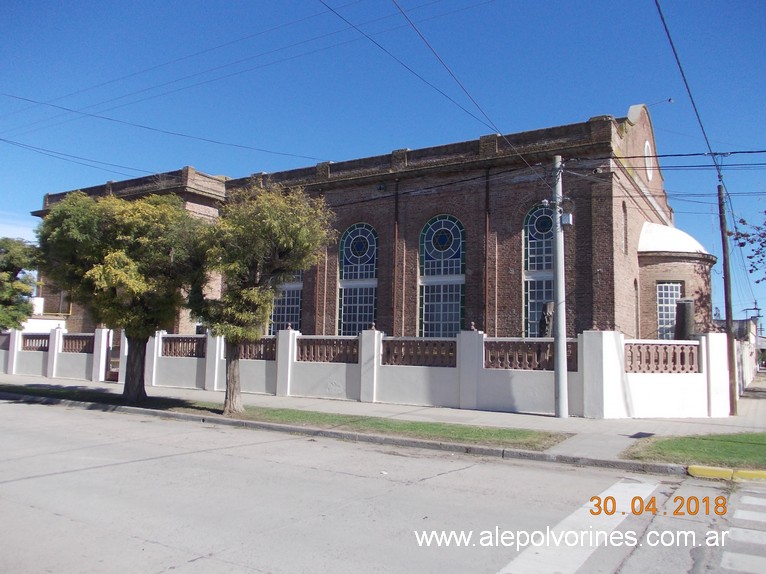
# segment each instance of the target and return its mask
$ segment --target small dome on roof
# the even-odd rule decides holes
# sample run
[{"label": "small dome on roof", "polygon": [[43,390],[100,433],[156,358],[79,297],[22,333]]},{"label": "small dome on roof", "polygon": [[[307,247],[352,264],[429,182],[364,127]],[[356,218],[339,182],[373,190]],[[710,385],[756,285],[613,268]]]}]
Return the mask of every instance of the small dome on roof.
[{"label": "small dome on roof", "polygon": [[694,237],[674,227],[650,222],[644,222],[639,240],[638,248],[638,252],[664,252],[693,253],[710,254]]}]

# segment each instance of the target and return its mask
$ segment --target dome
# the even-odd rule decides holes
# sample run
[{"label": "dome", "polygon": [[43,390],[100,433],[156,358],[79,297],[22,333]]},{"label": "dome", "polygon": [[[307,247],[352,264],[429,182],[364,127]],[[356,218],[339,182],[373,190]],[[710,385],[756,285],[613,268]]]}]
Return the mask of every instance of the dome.
[{"label": "dome", "polygon": [[693,253],[710,254],[694,237],[674,227],[650,222],[644,222],[639,240],[638,248],[638,252],[662,252]]}]

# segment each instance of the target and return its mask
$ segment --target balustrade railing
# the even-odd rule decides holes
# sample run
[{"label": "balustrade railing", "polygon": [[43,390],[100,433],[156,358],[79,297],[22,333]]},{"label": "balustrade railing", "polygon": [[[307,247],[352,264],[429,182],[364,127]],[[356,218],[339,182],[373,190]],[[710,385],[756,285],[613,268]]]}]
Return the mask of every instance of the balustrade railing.
[{"label": "balustrade railing", "polygon": [[22,350],[27,351],[42,351],[47,352],[49,349],[49,344],[50,334],[36,334],[26,333],[22,335]]},{"label": "balustrade railing", "polygon": [[678,342],[666,342],[626,341],[624,347],[625,372],[632,373],[701,373],[699,343],[690,341]]},{"label": "balustrade railing", "polygon": [[249,360],[267,360],[272,361],[276,360],[276,337],[265,337],[257,341],[251,341],[243,342],[240,346],[240,359]]},{"label": "balustrade railing", "polygon": [[457,344],[456,339],[406,338],[384,338],[382,345],[382,364],[388,365],[456,367]]},{"label": "balustrade railing", "polygon": [[167,357],[180,357],[203,358],[206,356],[206,335],[197,336],[162,335],[162,348],[161,355]]},{"label": "balustrade railing", "polygon": [[358,363],[359,345],[359,339],[355,337],[344,338],[336,337],[331,338],[323,337],[304,336],[297,339],[297,360],[307,362]]},{"label": "balustrade railing", "polygon": [[81,353],[92,354],[94,347],[94,334],[63,334],[62,339],[62,352],[67,353]]},{"label": "balustrade railing", "polygon": [[[485,340],[484,347],[484,364],[487,369],[545,370],[550,371],[554,370],[554,343],[552,339],[535,340],[531,339],[500,339],[495,338]],[[567,371],[574,372],[578,370],[577,347],[577,340],[568,340],[566,344],[567,350]]]}]

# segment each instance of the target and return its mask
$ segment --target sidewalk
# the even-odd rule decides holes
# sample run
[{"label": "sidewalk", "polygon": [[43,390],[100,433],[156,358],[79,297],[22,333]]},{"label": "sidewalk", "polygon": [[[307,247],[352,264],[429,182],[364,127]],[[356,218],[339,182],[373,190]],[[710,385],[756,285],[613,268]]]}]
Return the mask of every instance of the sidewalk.
[{"label": "sidewalk", "polygon": [[[374,403],[295,397],[282,397],[242,393],[244,404],[268,408],[280,408],[417,421],[439,422],[490,427],[503,427],[569,433],[571,437],[546,451],[550,460],[556,457],[577,458],[603,462],[606,467],[621,460],[618,455],[639,438],[651,436],[669,436],[755,432],[766,432],[766,376],[761,375],[738,402],[738,416],[722,418],[670,419],[598,419],[571,418],[561,419],[549,416]],[[122,385],[118,383],[93,383],[89,381],[0,374],[0,383],[30,386],[51,386],[96,389],[118,394],[122,394]],[[147,387],[148,395],[222,404],[224,396],[222,391],[160,387]]]}]

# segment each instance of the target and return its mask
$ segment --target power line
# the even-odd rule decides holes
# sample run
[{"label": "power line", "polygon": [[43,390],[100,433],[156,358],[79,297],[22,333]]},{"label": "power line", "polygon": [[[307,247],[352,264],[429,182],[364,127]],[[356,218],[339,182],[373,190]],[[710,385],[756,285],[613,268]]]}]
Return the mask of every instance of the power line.
[{"label": "power line", "polygon": [[[101,110],[102,113],[175,93],[226,79],[266,67],[282,63],[350,43],[358,41],[358,38],[305,52],[285,58],[262,64],[192,84],[187,85],[171,90]],[[244,58],[179,78],[96,103],[80,109],[84,110],[142,93],[231,66],[269,54],[275,53],[320,39],[338,34],[353,27],[324,34]],[[493,0],[488,0],[470,6],[432,16],[423,20],[430,20],[485,4]],[[390,18],[391,14],[364,22],[367,24]],[[436,0],[418,5],[412,10],[435,4]],[[41,120],[25,125],[29,127],[48,120]],[[402,27],[397,26],[383,31],[380,33],[388,32]],[[67,112],[48,119],[53,119],[67,115]],[[58,125],[72,121],[73,117],[65,121],[53,125]],[[28,133],[23,131],[21,135]]]},{"label": "power line", "polygon": [[[0,138],[1,142],[37,153],[72,163],[121,175],[128,177],[133,177],[129,174],[109,169],[100,166],[100,165],[121,168],[143,173],[152,174],[157,172],[151,171],[92,159],[29,145],[14,141]],[[99,165],[90,165],[94,163]]]},{"label": "power line", "polygon": [[54,108],[79,115],[108,121],[150,131],[214,144],[224,146],[250,150],[277,155],[319,161],[325,161],[320,158],[259,148],[242,144],[228,142],[166,130],[97,114],[86,112],[47,102],[38,101],[33,99],[6,93],[0,93],[0,95],[10,98],[33,103]]},{"label": "power line", "polygon": [[[718,179],[721,189],[725,192],[729,205],[729,210],[733,213],[733,205],[731,197],[723,180],[723,176],[720,164],[717,160],[718,157],[713,151],[690,87],[679,56],[660,6],[659,0],[655,0],[655,5],[659,14],[665,33],[669,42],[678,68],[691,103],[699,126],[717,173]],[[731,318],[730,299],[727,305],[727,329],[731,340]],[[732,414],[736,414],[736,396],[732,389]],[[725,227],[725,219],[722,212],[722,235],[724,235]],[[734,344],[729,340],[729,359],[731,363],[732,348],[730,347]],[[744,265],[744,259],[740,248],[737,250]],[[752,286],[748,278],[747,283],[751,293],[753,293]],[[734,218],[735,231],[737,229],[736,218]],[[728,255],[724,251],[724,256]],[[735,383],[731,383],[733,388]]]},{"label": "power line", "polygon": [[697,106],[692,93],[677,51],[666,22],[658,0],[654,0],[666,35],[671,47],[678,68],[691,103],[699,126],[703,135],[706,145],[718,172],[719,182],[723,179],[714,153],[700,116]]},{"label": "power line", "polygon": [[[207,48],[191,53],[127,74],[86,87],[77,90],[49,100],[43,103],[53,103],[69,97],[83,93],[122,81],[128,79],[174,64],[197,57],[204,54],[229,46],[272,32],[295,25],[322,15],[325,12],[321,12],[269,28]],[[9,113],[0,114],[0,118],[6,117],[20,113],[37,106],[38,104]],[[345,5],[343,7],[358,3],[362,0],[356,0]]]},{"label": "power line", "polygon": [[448,100],[467,114],[490,129],[493,129],[491,125],[486,123],[459,103],[412,68],[396,56],[359,27],[343,16],[336,10],[330,6],[323,0],[319,0],[325,7],[366,38],[412,74],[434,90],[439,93]]},{"label": "power line", "polygon": [[[502,131],[486,112],[448,65],[417,27],[408,14],[404,11],[396,0],[391,0],[412,28],[436,58],[478,110],[489,123],[491,128],[495,130],[495,133],[501,134]],[[526,159],[508,139],[503,135],[503,139],[523,162],[531,169],[532,167]],[[541,181],[553,191],[550,185],[541,175],[537,174]]]}]

